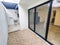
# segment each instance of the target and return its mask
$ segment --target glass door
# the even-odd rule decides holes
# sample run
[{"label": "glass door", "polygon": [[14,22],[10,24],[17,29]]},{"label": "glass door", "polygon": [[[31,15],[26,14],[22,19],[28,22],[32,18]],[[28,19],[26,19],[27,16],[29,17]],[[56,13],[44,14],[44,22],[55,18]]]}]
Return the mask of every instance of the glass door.
[{"label": "glass door", "polygon": [[49,7],[50,3],[46,3],[48,4],[45,4],[36,8],[36,32],[40,35],[45,38],[46,32],[47,19],[48,17]]},{"label": "glass door", "polygon": [[51,43],[47,40],[48,34],[48,32],[50,20],[52,7],[52,2],[54,1],[50,0],[48,1],[47,1],[43,3],[32,8],[28,10],[29,18],[28,16],[29,23],[29,27],[32,31],[33,29],[33,33],[34,32],[38,35],[43,39],[49,43],[50,45]]}]

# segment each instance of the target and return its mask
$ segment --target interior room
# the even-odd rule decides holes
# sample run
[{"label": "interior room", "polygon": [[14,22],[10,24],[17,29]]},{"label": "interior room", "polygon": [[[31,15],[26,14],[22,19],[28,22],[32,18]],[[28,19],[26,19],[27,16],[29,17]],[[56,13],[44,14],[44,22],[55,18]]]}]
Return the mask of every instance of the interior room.
[{"label": "interior room", "polygon": [[60,7],[53,7],[52,10],[51,18],[50,19],[50,23],[48,36],[48,40],[54,44],[55,45],[60,45],[60,38],[59,40],[60,36],[60,19],[59,21],[60,17]]}]

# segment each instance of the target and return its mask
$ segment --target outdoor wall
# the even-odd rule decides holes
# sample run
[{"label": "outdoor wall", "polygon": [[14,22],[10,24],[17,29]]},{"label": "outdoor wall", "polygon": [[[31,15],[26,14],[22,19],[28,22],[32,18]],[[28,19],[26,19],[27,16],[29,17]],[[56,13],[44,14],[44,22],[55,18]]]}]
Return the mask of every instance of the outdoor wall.
[{"label": "outdoor wall", "polygon": [[[15,19],[16,20],[17,19],[17,14],[18,13],[17,10],[14,10],[14,9],[7,9],[9,13],[9,12],[14,15],[11,15],[13,17],[13,19]],[[10,16],[10,15],[9,15]]]},{"label": "outdoor wall", "polygon": [[17,17],[17,10],[11,9],[6,9],[7,14],[8,18],[8,25],[14,25],[14,20],[15,20],[19,19]]},{"label": "outdoor wall", "polygon": [[56,10],[56,14],[55,21],[54,25],[60,26],[60,8],[59,6]]},{"label": "outdoor wall", "polygon": [[19,14],[20,26],[20,30],[28,29],[28,10],[24,7],[20,5],[19,6]]},{"label": "outdoor wall", "polygon": [[8,35],[8,26],[7,19],[6,12],[3,5],[2,5],[0,1],[0,45],[7,45]]}]

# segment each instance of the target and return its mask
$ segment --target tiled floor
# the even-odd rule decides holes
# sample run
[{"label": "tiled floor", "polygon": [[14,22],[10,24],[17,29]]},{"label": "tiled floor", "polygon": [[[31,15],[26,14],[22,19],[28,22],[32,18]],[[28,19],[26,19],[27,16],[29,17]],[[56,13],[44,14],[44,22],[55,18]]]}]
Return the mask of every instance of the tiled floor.
[{"label": "tiled floor", "polygon": [[49,45],[49,44],[39,37],[34,33],[32,31],[28,30],[23,30],[21,31],[20,31],[9,33],[8,44],[9,45]]},{"label": "tiled floor", "polygon": [[49,29],[48,40],[54,44],[55,45],[60,45],[60,27],[58,26],[56,26],[51,24]]}]

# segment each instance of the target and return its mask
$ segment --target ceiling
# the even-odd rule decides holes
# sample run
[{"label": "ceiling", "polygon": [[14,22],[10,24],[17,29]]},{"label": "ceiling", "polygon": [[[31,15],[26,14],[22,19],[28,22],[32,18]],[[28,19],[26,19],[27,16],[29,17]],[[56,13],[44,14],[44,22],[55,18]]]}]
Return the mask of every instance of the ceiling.
[{"label": "ceiling", "polygon": [[[20,0],[20,4],[22,4],[24,6],[28,6],[33,4],[39,1],[43,1],[41,0]],[[59,0],[54,0],[53,3],[53,7],[60,7],[60,2],[58,4],[58,2]],[[46,0],[44,0],[44,1],[45,1]]]},{"label": "ceiling", "polygon": [[25,5],[30,5],[39,1],[41,0],[20,0],[20,4]]},{"label": "ceiling", "polygon": [[[27,3],[27,4],[30,4],[35,2],[37,2],[37,0],[20,0],[20,3],[25,3],[25,4]],[[39,1],[39,0],[38,1]]]}]

